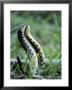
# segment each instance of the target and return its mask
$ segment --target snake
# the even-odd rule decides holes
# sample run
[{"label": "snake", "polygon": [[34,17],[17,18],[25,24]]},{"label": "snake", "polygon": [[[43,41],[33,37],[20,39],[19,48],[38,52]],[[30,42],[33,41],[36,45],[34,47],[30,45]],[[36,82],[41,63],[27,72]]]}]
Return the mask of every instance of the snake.
[{"label": "snake", "polygon": [[18,39],[21,45],[24,49],[28,55],[30,62],[29,60],[29,65],[31,73],[31,74],[35,75],[33,74],[36,74],[38,67],[38,61],[37,56],[35,51],[29,42],[26,38],[24,33],[25,31],[25,27],[23,27],[19,30],[18,31]]},{"label": "snake", "polygon": [[30,31],[31,31],[30,25],[26,24],[24,25],[22,25],[20,29],[19,31],[18,29],[18,39],[22,47],[23,47],[27,54],[29,59],[29,63],[30,69],[32,74],[36,74],[36,73],[38,69],[38,67],[42,67],[45,60],[45,55],[43,50],[40,45],[35,39],[32,35]]},{"label": "snake", "polygon": [[25,31],[25,35],[31,44],[34,48],[36,52],[37,54],[38,52],[38,58],[39,64],[41,67],[44,61],[45,63],[45,55],[43,50],[39,43],[34,39],[30,32],[31,30],[30,25],[27,25],[27,29]]}]

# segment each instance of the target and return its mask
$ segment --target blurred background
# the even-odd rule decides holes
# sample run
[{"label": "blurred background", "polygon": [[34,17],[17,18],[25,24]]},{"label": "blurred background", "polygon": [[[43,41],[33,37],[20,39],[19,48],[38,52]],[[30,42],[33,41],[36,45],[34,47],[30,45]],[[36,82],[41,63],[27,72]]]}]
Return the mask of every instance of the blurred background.
[{"label": "blurred background", "polygon": [[[37,40],[43,49],[44,52],[47,60],[51,61],[49,62],[55,61],[55,62],[59,60],[61,60],[61,11],[11,11],[11,31],[18,26],[22,24],[29,24],[31,28],[31,33],[33,37]],[[22,47],[21,47],[17,37],[17,31],[16,31],[12,33],[11,34],[11,58],[16,58],[17,56],[18,55],[19,55],[21,59],[26,60],[26,54]],[[56,71],[55,70],[59,70],[57,69],[61,70],[61,62],[60,65],[56,66],[53,66],[53,64],[50,68],[50,69],[50,72],[48,68],[48,74],[56,73]],[[51,68],[55,68],[54,67],[56,68],[53,71]]]}]

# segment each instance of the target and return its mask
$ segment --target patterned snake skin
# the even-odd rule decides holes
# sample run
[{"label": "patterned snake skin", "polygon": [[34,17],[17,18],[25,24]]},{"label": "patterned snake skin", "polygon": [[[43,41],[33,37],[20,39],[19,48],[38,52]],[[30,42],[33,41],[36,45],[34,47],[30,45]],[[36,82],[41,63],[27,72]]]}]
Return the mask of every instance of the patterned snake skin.
[{"label": "patterned snake skin", "polygon": [[18,31],[18,39],[21,45],[24,49],[28,55],[29,59],[29,63],[30,69],[32,74],[36,74],[36,73],[38,69],[38,67],[42,67],[45,60],[45,56],[43,51],[41,47],[37,41],[33,38],[30,32],[30,30],[31,30],[29,25],[23,25],[21,29],[19,30]]}]

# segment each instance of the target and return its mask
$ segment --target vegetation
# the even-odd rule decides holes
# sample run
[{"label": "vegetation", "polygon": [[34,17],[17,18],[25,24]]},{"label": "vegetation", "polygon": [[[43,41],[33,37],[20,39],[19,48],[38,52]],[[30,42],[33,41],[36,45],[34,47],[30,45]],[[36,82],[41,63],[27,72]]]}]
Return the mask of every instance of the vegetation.
[{"label": "vegetation", "polygon": [[[31,27],[31,33],[34,38],[39,42],[44,51],[46,58],[47,59],[49,63],[46,65],[45,66],[41,74],[42,77],[43,75],[43,78],[52,79],[62,78],[61,77],[61,12],[59,11],[11,11],[11,30],[12,30],[16,27],[22,24],[29,24]],[[27,70],[28,66],[26,62],[27,62],[27,55],[23,49],[20,45],[20,44],[17,37],[17,31],[16,31],[12,33],[11,34],[11,59],[15,58],[16,59],[18,55],[20,58],[20,59],[24,60],[23,66],[24,72],[25,70],[27,74],[28,72],[28,75],[26,74],[27,75],[26,78],[33,78],[30,75],[29,71]],[[16,68],[18,69],[18,73],[17,76],[19,73],[19,67],[17,64]],[[11,66],[12,68],[12,65]],[[12,70],[13,72],[13,69]]]}]

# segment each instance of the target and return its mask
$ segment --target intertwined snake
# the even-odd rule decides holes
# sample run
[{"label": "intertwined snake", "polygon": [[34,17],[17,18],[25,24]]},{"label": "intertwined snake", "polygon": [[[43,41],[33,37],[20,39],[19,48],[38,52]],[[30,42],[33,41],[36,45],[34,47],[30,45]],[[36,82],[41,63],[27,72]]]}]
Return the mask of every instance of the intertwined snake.
[{"label": "intertwined snake", "polygon": [[21,29],[19,30],[18,31],[18,39],[21,45],[24,49],[28,55],[29,59],[29,63],[30,69],[32,74],[36,74],[36,73],[38,69],[38,67],[42,67],[43,64],[45,60],[45,56],[43,51],[41,47],[37,41],[33,38],[30,32],[30,30],[31,30],[29,25],[22,25]]}]

